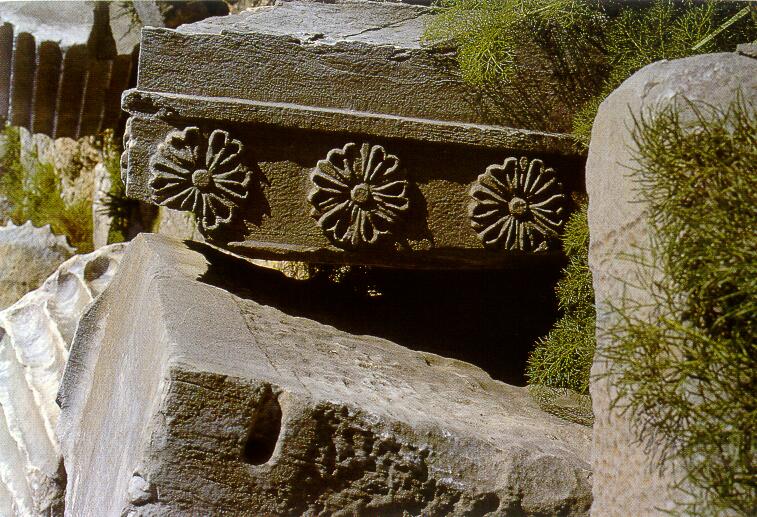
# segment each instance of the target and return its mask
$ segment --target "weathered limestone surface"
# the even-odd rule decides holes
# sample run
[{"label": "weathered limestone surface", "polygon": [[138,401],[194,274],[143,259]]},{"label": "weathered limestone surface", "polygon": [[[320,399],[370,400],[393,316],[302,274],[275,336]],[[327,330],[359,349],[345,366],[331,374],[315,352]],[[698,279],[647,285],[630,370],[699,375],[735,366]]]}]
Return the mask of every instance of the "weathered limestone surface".
[{"label": "weathered limestone surface", "polygon": [[[81,319],[59,395],[62,413],[58,429],[68,475],[66,515],[185,515],[230,513],[236,515],[391,515],[405,513],[415,515],[586,515],[590,504],[589,430],[541,412],[524,389],[496,382],[476,366],[431,354],[411,351],[386,340],[369,336],[356,336],[318,322],[304,307],[318,308],[318,293],[305,283],[256,267],[201,244],[185,245],[158,235],[143,234],[131,242],[114,282]],[[280,296],[291,304],[282,310],[271,304],[271,297]],[[237,295],[217,286],[231,278]]]},{"label": "weathered limestone surface", "polygon": [[25,224],[18,226],[9,221],[5,226],[0,226],[0,310],[15,302],[25,294],[41,285],[44,280],[64,261],[70,257],[75,251],[67,242],[65,237],[53,235],[49,225],[37,229],[28,220]]},{"label": "weathered limestone surface", "polygon": [[[644,68],[621,85],[601,106],[594,124],[586,172],[589,197],[590,261],[597,306],[598,350],[614,345],[600,330],[612,324],[611,305],[620,306],[624,296],[629,303],[649,303],[649,294],[634,287],[639,273],[636,264],[622,257],[636,253],[637,248],[649,248],[651,237],[643,204],[635,202],[638,185],[633,173],[635,145],[630,132],[633,127],[633,117],[681,100],[701,101],[725,109],[735,98],[737,91],[741,91],[745,100],[757,104],[757,60],[743,55],[722,53],[656,63]],[[670,487],[675,478],[675,470],[664,477],[658,476],[653,466],[654,459],[645,454],[640,444],[634,443],[630,422],[610,406],[614,391],[611,380],[606,378],[592,382],[591,392],[595,417],[594,432],[594,475],[592,516],[662,515],[664,509],[674,509]],[[687,105],[681,101],[681,120],[697,129],[695,117]],[[597,356],[592,371],[593,375],[603,375],[612,367]],[[658,272],[652,271],[641,276],[653,278]]]},{"label": "weathered limestone surface", "polygon": [[112,179],[109,172],[102,162],[95,166],[93,172],[94,180],[92,198],[92,205],[93,233],[92,237],[93,243],[95,249],[107,245],[111,227],[113,224],[113,219],[108,213],[107,205],[112,187]]},{"label": "weathered limestone surface", "polygon": [[62,515],[65,477],[55,429],[60,411],[55,399],[77,323],[84,309],[108,284],[120,259],[123,245],[111,245],[89,255],[77,255],[62,264],[41,286],[0,312],[0,515],[20,517]]},{"label": "weathered limestone surface", "polygon": [[[303,2],[293,1],[181,26],[177,29],[149,28],[143,31],[137,87],[124,93],[123,106],[130,114],[122,169],[129,197],[195,214],[200,232],[211,242],[254,258],[427,267],[500,265],[523,257],[559,255],[559,232],[572,207],[571,193],[582,191],[582,155],[569,135],[515,115],[524,92],[508,94],[475,91],[462,80],[454,54],[447,48],[421,45],[423,30],[432,8],[389,2]],[[572,109],[563,92],[553,95],[546,90],[557,90],[552,79],[537,81],[541,97],[555,104],[539,113]],[[533,66],[534,77],[549,67]]]}]

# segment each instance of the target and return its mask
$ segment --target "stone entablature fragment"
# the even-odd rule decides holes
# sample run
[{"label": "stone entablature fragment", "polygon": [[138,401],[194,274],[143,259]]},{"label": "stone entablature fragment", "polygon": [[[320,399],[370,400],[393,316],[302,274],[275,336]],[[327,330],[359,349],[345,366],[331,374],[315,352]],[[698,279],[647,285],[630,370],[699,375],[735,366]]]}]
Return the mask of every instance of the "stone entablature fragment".
[{"label": "stone entablature fragment", "polygon": [[[524,125],[509,115],[507,101],[477,92],[463,82],[454,59],[443,50],[420,45],[424,24],[433,10],[404,4],[364,2],[331,4],[290,2],[180,27],[176,30],[148,28],[143,31],[138,87],[123,94],[123,107],[131,114],[122,166],[130,197],[194,212],[207,239],[236,253],[262,258],[385,265],[437,266],[498,266],[524,256],[555,256],[560,250],[553,244],[571,207],[571,193],[583,191],[582,156],[571,136]],[[183,172],[188,188],[178,193],[180,181],[169,180],[154,168],[172,135],[192,127],[206,138],[215,131],[226,132],[244,148],[243,165],[250,179],[237,179],[233,195],[216,202],[216,213],[194,200],[199,187]],[[489,214],[483,177],[508,168],[512,158],[520,185],[523,213],[515,200]],[[470,205],[472,194],[479,208]]]},{"label": "stone entablature fragment", "polygon": [[[324,294],[314,285],[291,280],[233,257],[222,260],[233,272],[235,285],[257,286],[243,300],[223,288],[223,283],[209,283],[220,257],[209,246],[172,241],[160,235],[142,234],[132,241],[112,285],[83,315],[60,392],[61,420],[58,430],[67,471],[66,512],[71,515],[402,515],[557,515],[587,517],[591,500],[590,429],[542,412],[524,389],[496,381],[476,366],[430,353],[414,351],[380,337],[352,335],[298,311]],[[260,294],[267,291],[286,292],[297,302],[298,316],[286,313]],[[118,372],[120,382],[114,382],[109,372]]]}]

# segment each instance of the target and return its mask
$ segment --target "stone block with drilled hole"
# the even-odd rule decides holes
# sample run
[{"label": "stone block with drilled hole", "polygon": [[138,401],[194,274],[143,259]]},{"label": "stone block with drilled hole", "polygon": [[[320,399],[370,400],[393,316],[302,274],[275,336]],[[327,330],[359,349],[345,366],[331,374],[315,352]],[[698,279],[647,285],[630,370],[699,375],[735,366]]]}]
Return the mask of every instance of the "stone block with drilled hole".
[{"label": "stone block with drilled hole", "polygon": [[[259,258],[422,267],[494,265],[559,255],[559,234],[573,204],[571,195],[583,191],[583,157],[564,125],[553,122],[578,105],[556,82],[558,74],[545,63],[533,64],[512,93],[478,91],[463,82],[454,53],[447,47],[421,44],[425,24],[433,15],[430,7],[361,1],[332,3],[286,2],[172,29],[146,28],[142,35],[138,85],[124,94],[123,107],[132,115],[126,131],[122,171],[130,197],[193,213],[205,238],[235,252]],[[529,120],[518,111],[527,98],[526,91],[548,105],[531,111],[551,114],[542,121]]]},{"label": "stone block with drilled hole", "polygon": [[[175,242],[163,236],[143,234],[131,242],[114,281],[80,322],[59,395],[62,413],[58,429],[68,478],[66,506],[67,515],[198,515],[227,513],[237,515],[395,515],[586,515],[591,502],[590,429],[543,413],[523,389],[495,381],[476,366],[428,353],[416,352],[381,338],[348,333],[317,321],[324,293],[310,283],[286,278],[279,272],[257,267],[203,244]],[[233,270],[234,294],[222,287]],[[289,301],[282,310],[274,299]]]}]

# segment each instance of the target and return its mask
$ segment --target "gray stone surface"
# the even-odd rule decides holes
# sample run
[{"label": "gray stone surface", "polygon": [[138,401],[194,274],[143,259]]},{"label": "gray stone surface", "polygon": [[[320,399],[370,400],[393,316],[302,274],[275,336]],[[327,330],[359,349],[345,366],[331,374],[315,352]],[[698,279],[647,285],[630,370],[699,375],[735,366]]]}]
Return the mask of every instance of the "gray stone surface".
[{"label": "gray stone surface", "polygon": [[62,515],[65,481],[59,444],[54,432],[60,412],[55,399],[76,326],[84,309],[105,287],[112,277],[120,258],[123,245],[113,245],[87,255],[77,255],[63,263],[41,286],[0,312],[0,515],[22,517]]},{"label": "gray stone surface", "polygon": [[[195,213],[200,231],[209,241],[254,258],[429,267],[499,265],[533,254],[559,256],[558,232],[572,207],[569,194],[582,190],[582,157],[571,137],[550,126],[519,118],[516,107],[524,92],[508,94],[475,91],[462,80],[454,54],[448,49],[421,45],[424,24],[434,12],[429,8],[397,3],[361,2],[316,3],[285,2],[180,27],[176,30],[146,29],[143,33],[137,88],[124,93],[123,106],[131,115],[122,167],[130,197]],[[569,99],[548,93],[556,84],[546,79],[538,82],[540,99],[552,99],[568,110]],[[192,159],[179,156],[191,149]],[[546,67],[534,66],[536,76]]]},{"label": "gray stone surface", "polygon": [[153,232],[158,233],[177,240],[190,240],[202,242],[204,240],[202,235],[198,230],[194,217],[191,213],[175,210],[165,207],[160,207],[156,220]]},{"label": "gray stone surface", "polygon": [[[723,109],[734,100],[737,91],[741,91],[746,101],[757,102],[757,60],[742,55],[722,53],[655,63],[644,68],[626,81],[602,103],[594,123],[586,173],[589,198],[590,260],[597,307],[598,349],[614,346],[612,341],[600,331],[613,323],[612,306],[621,306],[623,300],[631,304],[648,305],[651,296],[635,286],[640,274],[635,263],[626,257],[652,245],[644,204],[635,202],[639,183],[633,173],[635,145],[631,135],[633,117],[684,99],[704,102]],[[661,477],[654,467],[655,458],[645,454],[641,444],[635,443],[631,422],[610,405],[615,393],[611,377],[594,378],[591,388],[595,418],[593,446],[594,478],[592,516],[664,515],[663,510],[675,510],[670,488],[677,476],[674,464],[669,474]],[[682,122],[697,131],[696,118],[685,102],[679,102]],[[596,356],[591,374],[601,377],[613,367]],[[654,278],[658,271],[641,272],[641,278]]]},{"label": "gray stone surface", "polygon": [[37,229],[28,221],[22,225],[17,226],[10,222],[0,228],[0,309],[7,307],[16,301],[28,292],[39,287],[42,283],[58,266],[75,252],[74,248],[70,247],[64,237],[52,234],[49,225]]},{"label": "gray stone surface", "polygon": [[[158,235],[143,234],[131,242],[115,280],[81,320],[59,395],[62,412],[59,429],[68,479],[66,507],[67,515],[197,515],[230,513],[236,515],[495,515],[586,515],[590,504],[589,429],[541,412],[525,390],[494,381],[476,366],[427,353],[414,352],[378,337],[352,335],[321,323],[298,310],[308,305],[316,309],[319,294],[312,286],[248,264],[202,244],[185,245]],[[267,297],[275,293],[291,304],[282,310]],[[220,287],[223,279],[234,283],[238,296]]]}]

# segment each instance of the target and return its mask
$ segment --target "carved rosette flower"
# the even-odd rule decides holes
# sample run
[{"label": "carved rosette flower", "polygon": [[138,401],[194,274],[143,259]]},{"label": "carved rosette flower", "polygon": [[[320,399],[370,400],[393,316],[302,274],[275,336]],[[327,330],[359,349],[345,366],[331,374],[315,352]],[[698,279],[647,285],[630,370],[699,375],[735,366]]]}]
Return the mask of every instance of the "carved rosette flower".
[{"label": "carved rosette flower", "polygon": [[399,167],[399,158],[386,153],[383,147],[378,145],[348,143],[343,148],[332,149],[324,160],[320,160],[309,176],[313,187],[307,197],[313,207],[312,214],[328,238],[336,245],[344,249],[355,249],[391,239],[397,227],[403,220],[409,208],[408,185]]},{"label": "carved rosette flower", "polygon": [[545,167],[541,160],[509,157],[501,164],[490,165],[484,174],[480,175],[470,191],[472,200],[468,207],[471,224],[486,248],[534,252],[545,251],[558,236],[564,221],[564,194],[553,169]]},{"label": "carved rosette flower", "polygon": [[231,222],[241,204],[248,196],[248,188],[252,174],[240,163],[243,147],[241,141],[231,138],[228,132],[215,129],[206,140],[197,127],[188,127],[183,130],[170,132],[150,160],[151,186],[154,201],[161,205],[180,210],[193,211],[201,230],[212,231]]}]

